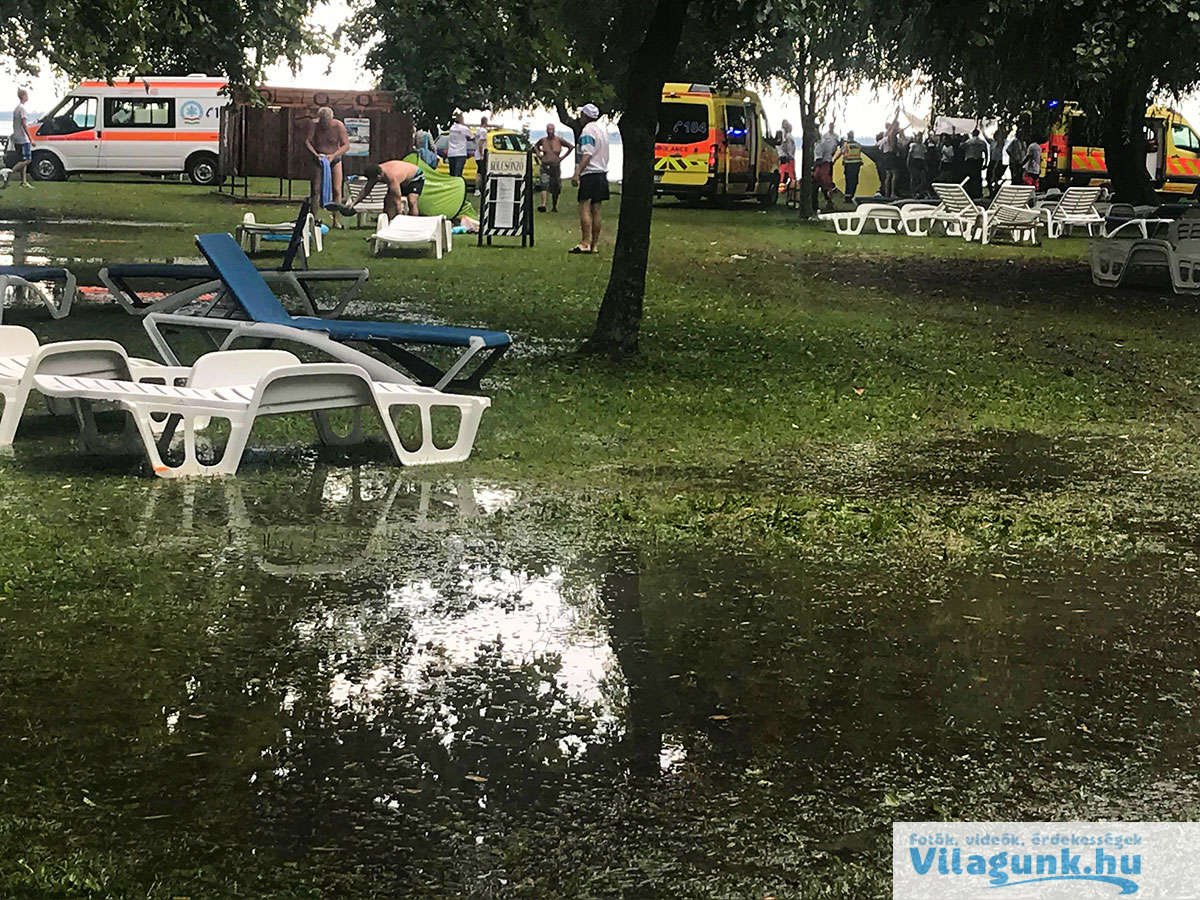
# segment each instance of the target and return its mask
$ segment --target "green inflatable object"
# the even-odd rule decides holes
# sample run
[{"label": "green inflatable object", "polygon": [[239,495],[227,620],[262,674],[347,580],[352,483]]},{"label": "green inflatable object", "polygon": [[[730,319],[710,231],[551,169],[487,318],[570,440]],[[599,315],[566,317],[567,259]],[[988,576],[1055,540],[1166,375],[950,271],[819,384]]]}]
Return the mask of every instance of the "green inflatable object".
[{"label": "green inflatable object", "polygon": [[425,177],[425,184],[419,200],[419,210],[422,215],[442,215],[448,218],[456,218],[461,214],[473,215],[474,210],[466,201],[466,184],[463,178],[439,173],[423,162],[414,151],[403,160],[417,165]]}]

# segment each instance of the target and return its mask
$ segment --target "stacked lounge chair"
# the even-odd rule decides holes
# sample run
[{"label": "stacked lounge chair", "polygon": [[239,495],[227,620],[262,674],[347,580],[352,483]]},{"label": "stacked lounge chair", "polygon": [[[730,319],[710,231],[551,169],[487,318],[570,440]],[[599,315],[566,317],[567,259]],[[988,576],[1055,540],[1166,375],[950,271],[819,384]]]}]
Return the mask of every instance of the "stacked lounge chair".
[{"label": "stacked lounge chair", "polygon": [[[197,246],[223,282],[223,305],[209,305],[200,315],[149,313],[142,322],[159,355],[175,365],[181,361],[163,331],[186,330],[225,334],[217,349],[230,349],[237,340],[246,339],[293,343],[314,349],[335,360],[359,365],[377,380],[390,381],[412,379],[440,390],[450,388],[477,389],[480,381],[512,343],[505,332],[482,329],[397,322],[355,321],[291,315],[231,236],[219,233],[198,235]],[[446,367],[425,356],[429,348],[448,348],[459,355]],[[387,363],[357,348],[371,349],[387,358]],[[473,360],[476,364],[472,371],[466,368]]]},{"label": "stacked lounge chair", "polygon": [[[154,312],[174,312],[196,302],[207,295],[219,295],[222,289],[220,278],[210,265],[135,263],[109,265],[100,269],[99,278],[116,301],[131,315],[142,316]],[[304,200],[292,228],[288,246],[279,267],[260,270],[267,281],[289,289],[289,294],[298,299],[309,315],[339,317],[369,277],[369,269],[306,269],[306,258],[301,253],[308,223],[312,219],[309,201]],[[346,284],[330,306],[321,306],[315,288],[333,284]],[[166,282],[181,285],[164,296],[150,295],[136,285],[147,283],[156,289]]]}]

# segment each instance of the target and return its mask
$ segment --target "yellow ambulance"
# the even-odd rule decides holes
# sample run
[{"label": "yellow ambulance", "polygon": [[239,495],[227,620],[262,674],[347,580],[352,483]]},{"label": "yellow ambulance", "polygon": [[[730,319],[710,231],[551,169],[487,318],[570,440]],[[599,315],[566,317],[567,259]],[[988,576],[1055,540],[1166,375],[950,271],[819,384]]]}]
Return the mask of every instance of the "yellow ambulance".
[{"label": "yellow ambulance", "polygon": [[[1200,137],[1187,120],[1175,109],[1153,104],[1147,109],[1144,134],[1147,172],[1156,189],[1166,195],[1200,198]],[[1108,183],[1105,155],[1097,131],[1077,104],[1052,101],[1051,108],[1060,107],[1061,113],[1051,128],[1049,139],[1043,146],[1042,186],[1064,188],[1071,185],[1103,185]]]},{"label": "yellow ambulance", "polygon": [[679,198],[758,199],[763,205],[773,205],[778,198],[779,156],[758,95],[752,91],[720,92],[705,84],[667,83],[663,86],[655,148],[655,193]]}]

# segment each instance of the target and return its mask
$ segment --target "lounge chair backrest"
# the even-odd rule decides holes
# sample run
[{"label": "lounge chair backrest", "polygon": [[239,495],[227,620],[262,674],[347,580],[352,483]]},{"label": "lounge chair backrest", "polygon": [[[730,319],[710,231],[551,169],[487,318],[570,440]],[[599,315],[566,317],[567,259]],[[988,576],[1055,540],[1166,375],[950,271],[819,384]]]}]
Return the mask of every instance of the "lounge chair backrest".
[{"label": "lounge chair backrest", "polygon": [[1035,188],[1030,185],[1001,184],[991,203],[991,208],[995,209],[1000,206],[1017,207],[1029,207],[1035,198]]},{"label": "lounge chair backrest", "polygon": [[264,323],[286,325],[292,319],[257,269],[246,256],[232,236],[226,233],[197,234],[196,244],[227,288],[230,296],[234,298],[251,320]]},{"label": "lounge chair backrest", "polygon": [[304,230],[307,226],[309,215],[311,211],[310,201],[306,199],[301,202],[299,212],[292,231],[280,268],[283,272],[292,270],[297,258],[306,269],[307,263],[304,254],[300,252],[303,246]]},{"label": "lounge chair backrest", "polygon": [[1109,210],[1108,217],[1115,219],[1134,219],[1137,214],[1133,205],[1126,203],[1113,203]]},{"label": "lounge chair backrest", "polygon": [[955,214],[978,211],[977,206],[961,184],[936,183],[932,185],[946,211]]},{"label": "lounge chair backrest", "polygon": [[269,414],[327,408],[342,408],[352,406],[373,406],[375,402],[369,378],[365,370],[355,365],[342,363],[311,363],[279,368],[263,376],[256,389],[256,398],[263,412]]},{"label": "lounge chair backrest", "polygon": [[39,341],[34,332],[22,326],[8,325],[0,325],[0,357],[29,356],[36,352],[39,347]]},{"label": "lounge chair backrest", "polygon": [[300,359],[288,351],[273,349],[247,349],[210,352],[197,359],[187,385],[193,388],[214,388],[257,383],[263,375],[273,369],[284,366],[299,365]]},{"label": "lounge chair backrest", "polygon": [[1059,201],[1055,209],[1056,215],[1070,215],[1074,216],[1085,215],[1092,211],[1095,204],[1099,199],[1102,189],[1098,187],[1086,187],[1078,186],[1068,188]]}]

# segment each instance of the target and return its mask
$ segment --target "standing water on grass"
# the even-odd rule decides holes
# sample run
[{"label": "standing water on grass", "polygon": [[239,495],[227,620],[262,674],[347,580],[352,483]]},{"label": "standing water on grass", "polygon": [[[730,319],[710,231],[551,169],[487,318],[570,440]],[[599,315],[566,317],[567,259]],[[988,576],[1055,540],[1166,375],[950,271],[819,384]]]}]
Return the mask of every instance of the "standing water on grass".
[{"label": "standing water on grass", "polygon": [[1197,741],[1197,576],[1148,556],[1112,563],[1029,557],[993,573],[902,560],[883,566],[613,544],[599,529],[520,487],[308,463],[208,484],[49,476],[1,467],[0,524],[12,553],[0,570],[1,689],[0,883],[28,896],[67,882],[100,895],[469,896],[883,896],[888,892],[892,819],[1102,817],[1116,810],[1187,808]]}]

